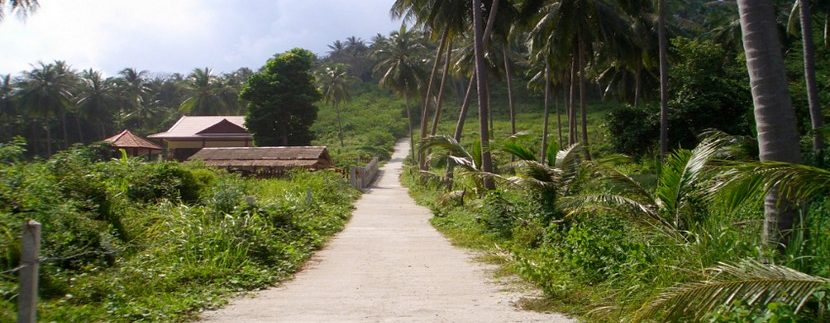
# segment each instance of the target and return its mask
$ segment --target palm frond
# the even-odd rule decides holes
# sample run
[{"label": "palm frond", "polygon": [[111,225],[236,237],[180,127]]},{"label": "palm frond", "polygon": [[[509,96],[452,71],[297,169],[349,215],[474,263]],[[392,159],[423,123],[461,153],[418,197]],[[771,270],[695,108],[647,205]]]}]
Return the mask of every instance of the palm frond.
[{"label": "palm frond", "polygon": [[666,320],[700,321],[708,314],[723,306],[731,307],[737,302],[756,307],[763,307],[772,302],[780,302],[795,307],[796,313],[810,299],[815,291],[830,284],[830,279],[814,276],[783,266],[763,264],[753,260],[745,260],[737,264],[722,263],[706,270],[713,274],[706,280],[684,284],[669,288],[639,309],[632,318],[635,323],[652,318],[659,314],[664,314]]},{"label": "palm frond", "polygon": [[530,161],[536,160],[536,153],[530,148],[519,144],[514,142],[509,142],[502,145],[501,150],[521,160]]},{"label": "palm frond", "polygon": [[451,158],[454,157],[467,160],[468,162],[462,163],[466,165],[470,163],[472,167],[477,169],[474,157],[460,144],[451,136],[442,135],[440,136],[432,136],[421,139],[421,142],[419,146],[419,154],[422,156],[430,150],[439,148],[446,150]]}]

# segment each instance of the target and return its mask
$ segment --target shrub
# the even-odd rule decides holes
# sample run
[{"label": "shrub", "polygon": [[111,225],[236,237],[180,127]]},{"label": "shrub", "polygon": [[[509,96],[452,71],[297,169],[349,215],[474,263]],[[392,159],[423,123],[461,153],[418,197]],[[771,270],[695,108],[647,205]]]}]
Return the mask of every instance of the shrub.
[{"label": "shrub", "polygon": [[202,188],[193,173],[174,162],[164,162],[156,164],[151,164],[143,165],[139,171],[134,172],[131,178],[127,192],[127,196],[133,200],[147,203],[157,201],[161,199],[167,199],[173,201],[181,201],[190,204],[197,202]]}]

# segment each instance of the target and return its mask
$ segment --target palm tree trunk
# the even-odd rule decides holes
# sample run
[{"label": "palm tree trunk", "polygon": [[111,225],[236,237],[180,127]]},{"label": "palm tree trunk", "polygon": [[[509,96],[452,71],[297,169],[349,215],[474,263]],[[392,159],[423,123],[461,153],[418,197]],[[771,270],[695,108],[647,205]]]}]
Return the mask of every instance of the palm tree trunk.
[{"label": "palm tree trunk", "polygon": [[516,133],[515,110],[513,97],[512,86],[512,67],[508,55],[507,45],[502,46],[502,53],[504,61],[506,83],[507,87],[508,101],[509,112],[510,116],[511,130],[511,135]]},{"label": "palm tree trunk", "polygon": [[819,104],[818,92],[816,83],[814,53],[810,7],[809,1],[799,0],[800,8],[800,19],[802,30],[803,57],[809,109],[812,123],[813,139],[813,149],[817,164],[821,165],[823,161],[823,147],[824,145],[823,136],[820,131],[824,124],[823,116]]},{"label": "palm tree trunk", "polygon": [[[560,150],[564,145],[562,131],[562,123],[560,109],[559,110],[558,100],[556,106],[557,119],[558,139]],[[567,91],[567,87],[563,86],[562,89],[562,94],[563,106],[567,111],[567,102],[568,98]]]},{"label": "palm tree trunk", "polygon": [[661,161],[664,160],[668,152],[668,63],[666,27],[666,0],[658,0],[658,38],[660,69],[660,155]]},{"label": "palm tree trunk", "polygon": [[[779,39],[773,2],[769,0],[737,0],[748,69],[750,78],[759,147],[759,156],[762,161],[778,161],[794,163],[801,162],[799,143],[799,137],[796,126],[796,120],[788,91],[786,75]],[[783,246],[788,243],[789,234],[794,227],[795,217],[795,208],[790,204],[778,199],[777,190],[773,189],[765,198],[764,209],[765,218],[762,240],[768,247]]]},{"label": "palm tree trunk", "polygon": [[582,138],[581,142],[583,151],[584,151],[586,160],[591,160],[591,156],[589,147],[587,123],[587,104],[585,86],[585,76],[584,74],[587,67],[587,63],[585,57],[585,44],[581,33],[580,32],[579,41],[579,86],[581,118],[581,134]]},{"label": "palm tree trunk", "polygon": [[493,108],[489,106],[490,90],[490,88],[489,79],[484,83],[485,87],[485,94],[488,99],[488,108],[489,114],[488,112],[489,131],[488,131],[490,139],[494,139],[494,131],[495,133],[494,124],[494,115],[495,113]]},{"label": "palm tree trunk", "polygon": [[[471,95],[473,87],[477,80],[475,72],[473,72],[470,77],[465,95],[463,99],[453,137],[456,141],[460,143],[463,132],[464,125],[466,120],[467,113],[469,109],[469,105],[471,100]],[[450,180],[453,176],[454,163],[448,162],[448,165],[446,171],[445,176],[448,180],[448,184],[452,182]]]},{"label": "palm tree trunk", "polygon": [[543,123],[542,142],[540,152],[540,161],[544,164],[547,149],[548,141],[549,108],[550,88],[550,69],[548,59],[549,58],[545,57],[545,69],[543,73],[545,79],[544,82],[545,89],[544,90],[544,99],[543,103],[544,107],[543,118]]},{"label": "palm tree trunk", "polygon": [[415,159],[416,157],[414,148],[415,146],[413,134],[412,120],[408,102],[408,96],[406,92],[403,93],[404,98],[405,108],[407,118],[407,122],[409,134],[410,144],[410,150],[411,158]]},{"label": "palm tree trunk", "polygon": [[76,114],[74,117],[76,125],[76,128],[78,132],[78,136],[79,142],[83,143],[84,141],[83,128],[82,130],[80,119]]},{"label": "palm tree trunk", "polygon": [[[472,0],[472,13],[474,37],[474,46],[476,74],[478,93],[481,149],[481,171],[488,173],[492,173],[492,164],[489,143],[489,131],[488,127],[489,105],[486,89],[487,77],[487,72],[484,60],[483,34],[481,16],[481,0]],[[495,184],[492,178],[488,176],[483,178],[483,185],[485,189],[490,190],[495,189]]]},{"label": "palm tree trunk", "polygon": [[446,84],[447,79],[448,79],[451,56],[451,53],[453,49],[452,40],[448,39],[447,49],[446,51],[443,71],[440,83],[439,91],[436,103],[436,110],[433,121],[432,128],[430,133],[433,137],[437,132],[438,126],[440,119],[442,111],[442,106],[443,100]]},{"label": "palm tree trunk", "polygon": [[576,82],[575,83],[576,77],[576,54],[572,58],[570,75],[569,82],[570,89],[568,107],[568,125],[569,129],[568,144],[572,145],[576,143],[576,135],[575,104],[576,86],[575,88]]},{"label": "palm tree trunk", "polygon": [[341,114],[338,103],[337,101],[334,101],[333,104],[336,111],[336,115],[338,123],[338,137],[340,142],[341,148],[344,147],[343,135],[343,131]]},{"label": "palm tree trunk", "polygon": [[[427,134],[429,111],[429,107],[431,99],[433,84],[444,50],[446,46],[449,29],[448,25],[443,31],[438,49],[436,51],[435,57],[430,75],[428,84],[424,98],[423,103],[422,113],[420,127],[420,139],[426,138]],[[426,170],[426,161],[419,158],[419,168],[422,170]]]},{"label": "palm tree trunk", "polygon": [[635,73],[635,85],[634,102],[634,106],[637,107],[639,106],[641,87],[641,72],[642,68],[641,68],[638,63],[637,69]]},{"label": "palm tree trunk", "polygon": [[51,131],[49,123],[47,118],[45,122],[44,122],[46,134],[47,152],[46,158],[52,155],[52,142]]},{"label": "palm tree trunk", "polygon": [[827,38],[830,38],[830,12],[826,12],[828,13],[825,13],[825,20],[823,36],[824,43],[824,47],[826,48],[830,48],[830,43]]},{"label": "palm tree trunk", "polygon": [[463,130],[468,112],[473,88],[477,81],[477,78],[475,72],[473,72],[468,83],[468,85],[459,113],[459,115],[455,129],[454,135],[454,139],[459,142],[461,141]]},{"label": "palm tree trunk", "polygon": [[63,147],[64,149],[68,147],[69,141],[67,127],[66,113],[63,109],[61,112],[61,124],[63,139]]}]

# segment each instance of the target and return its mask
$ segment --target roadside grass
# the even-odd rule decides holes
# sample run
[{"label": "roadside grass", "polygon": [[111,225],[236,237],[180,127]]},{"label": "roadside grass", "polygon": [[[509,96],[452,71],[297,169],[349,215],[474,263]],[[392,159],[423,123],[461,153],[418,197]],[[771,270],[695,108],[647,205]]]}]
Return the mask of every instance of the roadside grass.
[{"label": "roadside grass", "polygon": [[[196,318],[203,309],[221,307],[235,293],[265,288],[288,278],[335,233],[341,230],[350,216],[353,203],[359,194],[338,174],[331,172],[296,172],[283,179],[264,179],[244,178],[195,164],[147,163],[135,160],[93,161],[84,147],[58,153],[50,160],[25,163],[0,164],[0,223],[4,229],[0,241],[2,270],[18,266],[18,229],[24,220],[31,218],[43,223],[43,233],[40,299],[38,315],[40,321],[71,322],[186,321]],[[17,280],[15,275],[1,275],[0,280],[0,322],[15,321]],[[310,203],[306,201],[306,192],[310,188],[312,196]]]}]

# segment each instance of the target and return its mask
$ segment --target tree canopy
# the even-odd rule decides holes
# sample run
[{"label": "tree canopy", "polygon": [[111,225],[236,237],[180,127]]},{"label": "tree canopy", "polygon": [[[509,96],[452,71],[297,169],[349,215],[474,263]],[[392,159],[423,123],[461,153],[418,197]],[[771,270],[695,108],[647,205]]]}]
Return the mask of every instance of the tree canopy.
[{"label": "tree canopy", "polygon": [[309,145],[313,136],[309,129],[317,117],[317,107],[313,104],[322,98],[315,85],[312,73],[314,54],[304,49],[296,48],[269,59],[265,65],[249,79],[242,89],[240,97],[248,102],[248,111],[246,117],[246,125],[258,146],[291,145]]}]

